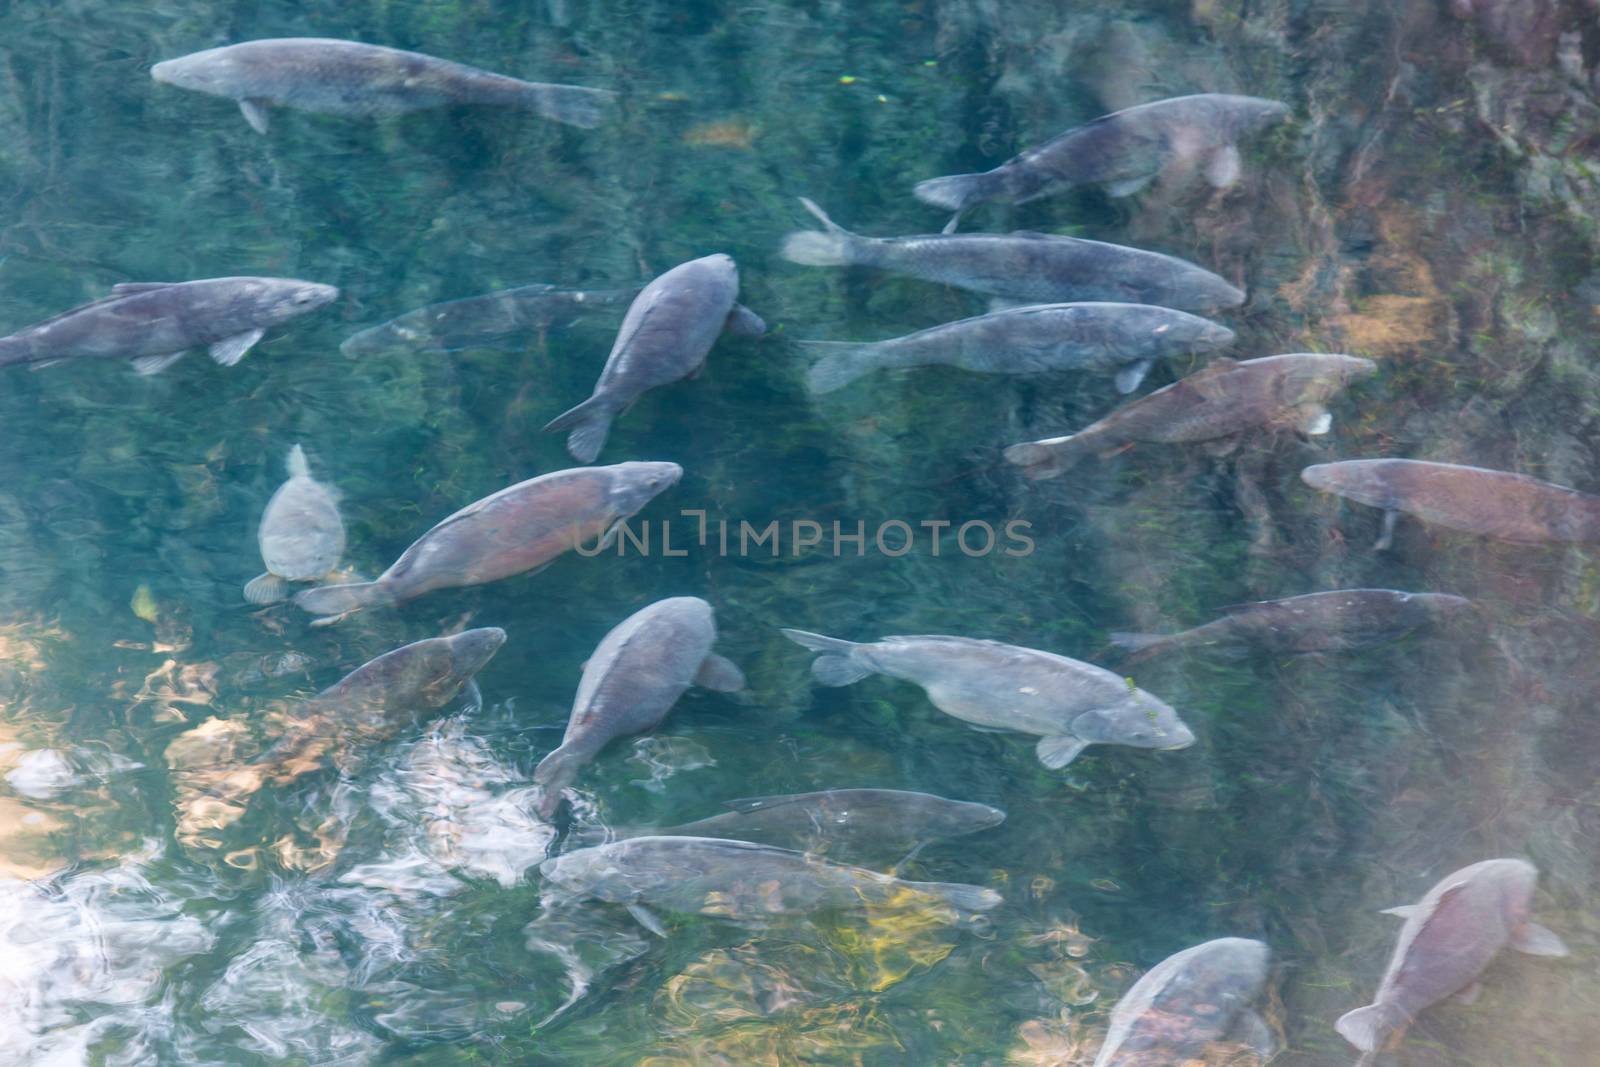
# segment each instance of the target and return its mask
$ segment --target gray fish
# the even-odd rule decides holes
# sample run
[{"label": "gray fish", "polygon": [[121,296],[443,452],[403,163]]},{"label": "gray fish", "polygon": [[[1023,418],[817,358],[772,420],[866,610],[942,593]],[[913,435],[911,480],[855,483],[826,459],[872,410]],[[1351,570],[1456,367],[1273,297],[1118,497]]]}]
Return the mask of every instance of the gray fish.
[{"label": "gray fish", "polygon": [[1401,459],[1345,460],[1308,467],[1301,472],[1302,480],[1311,487],[1385,510],[1383,529],[1375,550],[1389,548],[1398,514],[1403,511],[1427,522],[1457,530],[1522,544],[1600,541],[1600,497],[1512,473],[1467,466]]},{"label": "gray fish", "polygon": [[1106,115],[1027,150],[989,172],[928,179],[915,185],[914,194],[921,201],[957,212],[946,231],[952,231],[964,211],[977,204],[996,200],[1021,204],[1082,184],[1105,184],[1113,197],[1136,193],[1164,171],[1203,166],[1208,183],[1222,189],[1238,180],[1241,164],[1237,143],[1241,137],[1281,120],[1290,112],[1288,106],[1277,101],[1238,95],[1200,94],[1155,101]]},{"label": "gray fish", "polygon": [[1373,1004],[1347,1013],[1336,1024],[1337,1031],[1356,1047],[1370,1053],[1396,1047],[1418,1013],[1452,995],[1469,1004],[1479,993],[1478,977],[1503,947],[1538,956],[1563,957],[1569,952],[1558,936],[1529,918],[1538,875],[1536,867],[1520,859],[1495,859],[1474,864],[1450,874],[1433,887],[1419,903],[1386,911],[1406,920]]},{"label": "gray fish", "polygon": [[644,927],[663,937],[666,929],[648,908],[653,906],[677,913],[709,915],[758,924],[783,916],[827,909],[950,907],[963,916],[994,909],[1003,899],[991,889],[971,885],[906,881],[860,868],[830,863],[798,852],[748,842],[706,838],[646,836],[573,851],[540,864],[544,879],[570,895],[624,905]]},{"label": "gray fish", "polygon": [[530,285],[426,306],[354,334],[341,343],[341,352],[351,357],[372,355],[387,351],[449,352],[489,343],[518,334],[536,334],[571,324],[592,309],[613,307],[636,296],[637,290],[575,290],[546,285]]},{"label": "gray fish", "polygon": [[1275,1053],[1277,1042],[1270,1028],[1252,1006],[1264,991],[1271,960],[1270,948],[1259,940],[1224,938],[1197,945],[1167,958],[1138,979],[1113,1009],[1107,1036],[1093,1067],[1166,1067],[1205,1060],[1208,1049],[1215,1042],[1231,1039],[1255,1048],[1264,1062]]},{"label": "gray fish", "polygon": [[1184,312],[1149,305],[1095,302],[1038,305],[997,311],[877,342],[798,341],[821,356],[807,373],[807,386],[816,394],[834,391],[872,370],[943,364],[981,373],[1032,374],[1056,371],[1114,372],[1117,390],[1127,394],[1135,390],[1156,360],[1188,352],[1208,352],[1234,343],[1235,333],[1221,325]]},{"label": "gray fish", "polygon": [[1021,231],[1005,234],[937,234],[873,239],[838,227],[812,200],[801,198],[802,204],[824,225],[824,231],[797,231],[786,237],[780,254],[792,262],[815,266],[868,266],[1026,304],[1089,301],[1146,304],[1202,313],[1235,307],[1245,302],[1245,293],[1210,271],[1170,255],[1091,240]]},{"label": "gray fish", "polygon": [[1090,744],[1116,744],[1164,750],[1187,748],[1196,738],[1171,707],[1126,679],[1096,666],[1054,654],[986,640],[934,635],[886,637],[875,643],[856,643],[785,628],[782,633],[804,647],[824,653],[811,665],[814,678],[825,686],[843,686],[877,673],[919,684],[940,711],[983,728],[1016,731],[1040,736],[1036,755],[1048,769],[1066,767]]},{"label": "gray fish", "polygon": [[1437,593],[1415,593],[1381,589],[1343,589],[1231,606],[1222,618],[1173,634],[1112,633],[1109,640],[1118,647],[1134,654],[1122,662],[1131,663],[1172,649],[1228,643],[1250,644],[1279,654],[1342,651],[1389,643],[1416,629],[1462,615],[1473,608],[1473,602],[1462,597]]},{"label": "gray fish", "polygon": [[760,336],[766,325],[752,312],[738,304],[738,272],[732,257],[717,254],[680,264],[650,282],[632,302],[592,396],[547,424],[544,431],[570,430],[567,445],[569,453],[581,462],[592,462],[602,451],[612,420],[649,389],[699,375],[718,335],[725,329],[743,336]]},{"label": "gray fish", "polygon": [[554,472],[516,484],[473,503],[451,515],[421,536],[376,581],[323,586],[298,593],[294,603],[310,613],[333,617],[316,621],[313,625],[329,624],[369,606],[398,604],[437,589],[479,585],[540,568],[580,543],[600,537],[600,548],[614,542],[623,522],[680,479],[683,468],[667,462],[629,462],[603,467],[583,467]]},{"label": "gray fish", "polygon": [[1222,357],[1198,372],[1125,405],[1076,434],[1009,446],[1004,454],[1007,461],[1023,467],[1026,477],[1042,480],[1060,475],[1089,455],[1114,453],[1135,442],[1184,443],[1222,440],[1253,429],[1276,429],[1290,426],[1308,435],[1324,434],[1332,427],[1327,402],[1354,380],[1376,372],[1372,360],[1345,355],[1300,353],[1266,357],[1240,362]]},{"label": "gray fish", "polygon": [[997,826],[1005,820],[1005,812],[983,804],[951,800],[925,793],[887,789],[839,789],[800,794],[743,798],[726,802],[727,812],[678,826],[629,832],[628,836],[652,835],[722,838],[755,842],[813,853],[827,852],[836,860],[850,857],[852,862],[874,862],[901,859],[935,840],[966,835]]},{"label": "gray fish", "polygon": [[112,295],[55,316],[0,339],[0,365],[27,363],[38,368],[74,358],[127,358],[140,374],[151,375],[165,369],[194,347],[207,347],[213,361],[231,367],[262,337],[267,329],[328,304],[340,294],[336,287],[292,279],[261,277],[228,277],[177,283],[124,283],[113,286]]},{"label": "gray fish", "polygon": [[290,451],[287,464],[289,479],[280,485],[268,503],[258,527],[258,542],[267,571],[245,585],[244,598],[252,604],[272,603],[286,598],[288,582],[307,582],[324,578],[337,567],[345,546],[345,532],[334,491],[312,479],[304,451],[298,443]]},{"label": "gray fish", "polygon": [[615,94],[607,90],[528,82],[427,55],[352,41],[312,38],[261,39],[207,50],[154,64],[151,74],[156,81],[237,101],[246,120],[260,134],[268,129],[267,105],[285,106],[309,112],[363,117],[398,114],[429,108],[463,105],[499,106],[530,110],[552,120],[581,127],[597,127]]},{"label": "gray fish", "polygon": [[716,635],[713,609],[706,601],[693,597],[675,597],[656,602],[629,616],[604,637],[584,668],[562,744],[539,763],[532,779],[542,792],[538,811],[546,819],[559,807],[563,790],[573,782],[579,770],[614,738],[650,730],[660,723],[691,684],[723,692],[736,692],[744,687],[744,676],[733,663],[711,651]]}]

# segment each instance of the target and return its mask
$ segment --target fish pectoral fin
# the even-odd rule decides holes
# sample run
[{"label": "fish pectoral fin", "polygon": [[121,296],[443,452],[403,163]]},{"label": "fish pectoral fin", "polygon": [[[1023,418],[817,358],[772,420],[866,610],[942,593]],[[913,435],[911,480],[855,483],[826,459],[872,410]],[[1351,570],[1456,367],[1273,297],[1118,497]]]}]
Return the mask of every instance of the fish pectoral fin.
[{"label": "fish pectoral fin", "polygon": [[1041,763],[1048,769],[1058,770],[1069,764],[1091,743],[1072,736],[1043,737],[1037,744],[1036,753]]},{"label": "fish pectoral fin", "polygon": [[483,708],[484,698],[475,677],[467,681],[460,694],[461,698],[460,714],[472,715],[478,713]]},{"label": "fish pectoral fin", "polygon": [[695,685],[718,692],[737,692],[745,688],[745,677],[739,667],[726,658],[715,653],[710,653],[703,661],[693,681]]},{"label": "fish pectoral fin", "polygon": [[288,594],[288,583],[280,576],[267,571],[245,584],[243,595],[247,602],[256,605],[266,605],[284,600]]},{"label": "fish pectoral fin", "polygon": [[1131,195],[1140,191],[1150,184],[1156,176],[1156,171],[1142,176],[1115,181],[1107,184],[1106,189],[1108,195],[1114,198],[1121,198]]},{"label": "fish pectoral fin", "polygon": [[1120,394],[1130,394],[1138,388],[1153,365],[1153,361],[1147,359],[1126,365],[1117,371],[1115,378],[1115,387]]},{"label": "fish pectoral fin", "polygon": [[29,363],[28,366],[31,371],[36,371],[57,365],[66,361],[63,359],[50,359],[48,360],[38,361]]},{"label": "fish pectoral fin", "polygon": [[626,522],[625,518],[616,521],[606,530],[600,542],[596,547],[593,554],[597,554],[611,548],[617,541],[620,533]]},{"label": "fish pectoral fin", "polygon": [[208,349],[210,357],[218,364],[224,366],[232,366],[237,364],[254,344],[264,336],[264,329],[257,328],[213,343]]},{"label": "fish pectoral fin", "polygon": [[1398,510],[1390,508],[1384,511],[1380,536],[1373,546],[1373,551],[1385,551],[1392,547],[1396,524],[1400,514]]},{"label": "fish pectoral fin", "polygon": [[955,233],[963,214],[961,211],[957,211],[942,229],[941,234],[947,235]]},{"label": "fish pectoral fin", "polygon": [[1538,923],[1526,922],[1513,932],[1510,942],[1511,946],[1518,951],[1532,955],[1554,957],[1566,957],[1570,951],[1558,935]]},{"label": "fish pectoral fin", "polygon": [[665,926],[655,914],[641,904],[634,902],[626,905],[627,912],[647,930],[658,937],[664,938],[668,936]]},{"label": "fish pectoral fin", "polygon": [[1236,145],[1228,144],[1212,152],[1206,163],[1205,176],[1209,184],[1216,188],[1228,188],[1237,182],[1242,172],[1242,163],[1239,151]]},{"label": "fish pectoral fin", "polygon": [[1413,904],[1399,906],[1381,910],[1380,914],[1392,915],[1404,919],[1408,919],[1415,915],[1420,914],[1423,910],[1420,905]]},{"label": "fish pectoral fin", "polygon": [[1247,1007],[1237,1017],[1232,1028],[1232,1035],[1236,1040],[1254,1050],[1263,1063],[1273,1058],[1280,1049],[1280,1043],[1275,1032],[1257,1011]]},{"label": "fish pectoral fin", "polygon": [[767,326],[763,319],[744,305],[735,303],[728,315],[724,327],[726,332],[735,336],[751,338],[761,337],[767,332]]},{"label": "fish pectoral fin", "polygon": [[247,123],[259,134],[267,134],[269,126],[269,117],[267,112],[261,104],[253,100],[243,99],[238,102],[240,110]]},{"label": "fish pectoral fin", "polygon": [[161,372],[183,357],[187,353],[180,351],[175,353],[137,357],[131,361],[136,373],[142,376],[150,376]]},{"label": "fish pectoral fin", "polygon": [[1302,411],[1298,429],[1308,436],[1318,436],[1327,434],[1332,428],[1332,416],[1329,410],[1321,406],[1308,409]]},{"label": "fish pectoral fin", "polygon": [[1475,981],[1453,995],[1453,1000],[1462,1005],[1470,1005],[1477,1001],[1482,993],[1483,987],[1481,982]]}]

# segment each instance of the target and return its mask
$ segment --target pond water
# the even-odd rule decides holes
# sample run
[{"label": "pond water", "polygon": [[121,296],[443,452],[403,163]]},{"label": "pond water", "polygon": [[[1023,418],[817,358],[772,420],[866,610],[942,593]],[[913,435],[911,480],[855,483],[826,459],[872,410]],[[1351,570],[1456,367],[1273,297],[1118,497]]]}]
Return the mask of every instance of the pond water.
[{"label": "pond water", "polygon": [[[258,274],[337,285],[338,300],[275,327],[234,367],[197,352],[148,377],[111,358],[0,373],[0,1049],[26,1064],[1089,1064],[1134,979],[1177,951],[1223,936],[1265,941],[1274,963],[1258,1005],[1288,1065],[1351,1064],[1358,1056],[1333,1025],[1375,995],[1401,922],[1379,914],[1479,860],[1519,856],[1540,869],[1532,914],[1567,944],[1566,959],[1500,952],[1473,1003],[1430,1007],[1378,1062],[1414,1065],[1590,1064],[1598,1040],[1600,567],[1591,544],[1504,542],[1405,517],[1379,552],[1380,511],[1311,489],[1299,471],[1335,459],[1400,457],[1488,467],[1600,493],[1596,137],[1600,132],[1600,22],[1583,0],[1063,2],[1048,0],[630,0],[260,0],[251,4],[64,0],[0,4],[0,334],[136,284]],[[1197,167],[1120,198],[1100,184],[967,211],[960,232],[1038,231],[1158,250],[1201,265],[1249,294],[1215,317],[1237,333],[1233,357],[1347,351],[1378,366],[1331,401],[1330,433],[1252,432],[1227,448],[1143,443],[1034,483],[1001,457],[1006,445],[1078,430],[1124,402],[1107,373],[1000,375],[939,366],[868,374],[829,394],[807,391],[808,340],[881,340],[987,311],[985,296],[874,269],[801,266],[778,254],[812,199],[843,227],[876,236],[937,233],[950,214],[912,197],[919,180],[995,167],[1024,148],[1114,110],[1196,92],[1281,100],[1289,115],[1242,140],[1238,180],[1215,187]],[[324,628],[292,603],[248,605],[241,587],[263,570],[256,526],[296,443],[341,502],[345,577],[373,579],[435,521],[510,484],[576,465],[546,423],[590,394],[629,295],[448,349],[339,347],[348,336],[425,305],[521,286],[630,291],[687,259],[729,254],[766,336],[719,338],[702,375],[649,391],[616,422],[599,462],[672,461],[684,475],[640,510],[620,551],[563,555],[544,570],[369,609]],[[925,846],[895,869],[904,878],[988,887],[1005,901],[975,918],[937,907],[837,907],[755,923],[656,909],[664,939],[615,906],[555,894],[537,865],[618,832],[693,822],[738,798],[851,787],[915,790],[1004,809],[1004,824]],[[1061,770],[1043,767],[1027,734],[976,731],[889,676],[823,688],[785,626],[857,641],[908,633],[992,639],[1106,666],[1176,709],[1198,740],[1180,751],[1096,744]],[[264,136],[228,100],[152,80],[152,64],[223,44],[273,37],[336,37],[412,50],[519,77],[616,91],[592,130],[509,109],[459,106],[370,119],[272,107]],[[741,693],[691,688],[659,728],[604,747],[548,822],[535,815],[533,767],[561,741],[580,675],[602,637],[632,612],[671,596],[702,597],[716,609],[717,648],[747,675]],[[333,711],[308,699],[381,652],[471,627],[501,627],[508,639],[478,675],[482,706],[460,697],[370,738],[339,735],[327,765],[276,780],[226,781],[290,723]],[[1454,593],[1477,604],[1471,619],[1333,652],[1191,646],[1125,665],[1110,634],[1185,630],[1241,603],[1351,587]],[[1154,366],[1140,395],[1199,370],[1214,355],[1188,351]],[[187,819],[236,794],[248,811],[197,834]],[[1205,1062],[1257,1062],[1240,1043],[1222,1040]],[[776,521],[781,548],[739,544]]]}]

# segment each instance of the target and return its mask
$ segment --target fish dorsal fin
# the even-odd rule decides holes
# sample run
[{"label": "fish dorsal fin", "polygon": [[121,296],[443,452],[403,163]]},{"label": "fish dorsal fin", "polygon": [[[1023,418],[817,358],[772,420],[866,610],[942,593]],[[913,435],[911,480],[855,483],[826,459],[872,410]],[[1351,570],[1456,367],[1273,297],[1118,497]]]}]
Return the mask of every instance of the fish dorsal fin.
[{"label": "fish dorsal fin", "polygon": [[1222,606],[1217,609],[1218,613],[1224,615],[1234,615],[1259,606],[1270,603],[1270,601],[1253,601],[1249,602],[1240,602]]},{"label": "fish dorsal fin", "polygon": [[742,814],[773,809],[797,803],[801,797],[790,795],[776,795],[740,798],[723,802],[723,806],[731,811]]},{"label": "fish dorsal fin", "polygon": [[114,284],[111,289],[112,296],[126,296],[168,288],[175,283],[168,283],[164,282],[152,283],[127,282]]},{"label": "fish dorsal fin", "polygon": [[850,232],[837,224],[813,201],[805,197],[798,198],[806,210],[822,224],[827,232],[849,236]]},{"label": "fish dorsal fin", "polygon": [[1408,919],[1415,915],[1420,914],[1423,910],[1420,905],[1414,904],[1409,905],[1403,905],[1381,910],[1380,914],[1390,915],[1404,919]]}]

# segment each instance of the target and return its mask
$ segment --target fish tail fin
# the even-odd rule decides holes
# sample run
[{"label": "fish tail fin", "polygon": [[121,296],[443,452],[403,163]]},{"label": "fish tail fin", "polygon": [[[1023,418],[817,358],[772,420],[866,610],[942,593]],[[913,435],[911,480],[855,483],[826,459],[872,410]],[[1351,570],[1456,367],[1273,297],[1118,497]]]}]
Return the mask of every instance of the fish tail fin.
[{"label": "fish tail fin", "polygon": [[813,341],[797,341],[806,348],[820,351],[820,356],[807,371],[806,379],[809,390],[814,396],[835,391],[881,365],[881,350],[876,343]]},{"label": "fish tail fin", "polygon": [[296,443],[289,452],[286,463],[287,471],[290,477],[309,477],[310,473],[308,461],[301,445]]},{"label": "fish tail fin", "polygon": [[574,86],[533,83],[526,83],[516,102],[550,120],[583,128],[594,128],[602,123],[617,95],[614,91]]},{"label": "fish tail fin", "polygon": [[280,602],[287,597],[287,582],[279,576],[268,571],[251,580],[244,586],[243,593],[245,600],[251,604],[262,605]]},{"label": "fish tail fin", "polygon": [[1089,452],[1088,444],[1081,439],[1081,435],[1070,435],[1065,437],[1013,445],[1005,449],[1004,458],[1010,463],[1022,467],[1024,476],[1033,480],[1042,480],[1057,477],[1074,467]]},{"label": "fish tail fin", "polygon": [[1336,1030],[1351,1044],[1364,1052],[1373,1053],[1386,1046],[1395,1035],[1404,1029],[1409,1021],[1401,1010],[1389,1004],[1381,1002],[1356,1009],[1342,1016],[1336,1023]]},{"label": "fish tail fin", "polygon": [[389,589],[379,582],[361,582],[326,585],[302,591],[295,596],[294,603],[304,610],[316,615],[346,615],[365,608],[394,602]]},{"label": "fish tail fin", "polygon": [[923,882],[909,882],[912,888],[938,897],[959,911],[966,914],[983,912],[993,909],[1003,902],[1002,896],[994,890],[985,887],[955,883]]},{"label": "fish tail fin", "polygon": [[611,423],[616,414],[616,407],[608,398],[597,394],[553,419],[543,428],[546,433],[570,429],[567,444],[568,452],[581,463],[589,463],[595,460],[604,446]]},{"label": "fish tail fin", "polygon": [[536,767],[533,774],[533,784],[539,791],[535,811],[539,818],[549,821],[561,806],[564,790],[575,781],[582,762],[573,752],[563,747],[559,747],[544,757]]},{"label": "fish tail fin", "polygon": [[832,687],[848,685],[865,678],[873,672],[870,668],[858,662],[853,655],[854,650],[861,647],[856,643],[799,630],[785,628],[780,631],[791,640],[806,648],[824,653],[814,661],[811,668],[813,675],[819,683]]},{"label": "fish tail fin", "polygon": [[856,250],[860,238],[834,223],[820,207],[808,198],[800,197],[801,204],[822,223],[824,231],[796,231],[786,237],[780,253],[787,260],[804,265],[819,266],[837,266],[857,263]]},{"label": "fish tail fin", "polygon": [[913,195],[920,201],[958,213],[988,196],[991,175],[987,173],[974,173],[940,177],[921,181],[914,186]]}]

